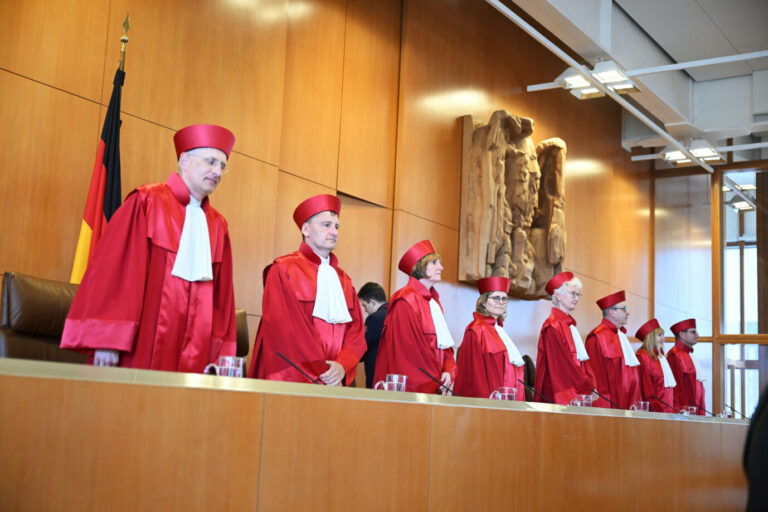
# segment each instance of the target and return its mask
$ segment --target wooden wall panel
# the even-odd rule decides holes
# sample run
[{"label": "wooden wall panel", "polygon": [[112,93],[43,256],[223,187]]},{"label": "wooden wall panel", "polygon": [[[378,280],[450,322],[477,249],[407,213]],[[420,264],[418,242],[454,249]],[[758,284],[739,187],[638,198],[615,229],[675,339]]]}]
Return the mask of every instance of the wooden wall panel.
[{"label": "wooden wall panel", "polygon": [[288,0],[289,15],[282,112],[283,120],[280,143],[279,168],[329,187],[335,187],[337,182],[342,77],[343,73],[346,0],[324,0],[304,1]]},{"label": "wooden wall panel", "polygon": [[[622,505],[618,499],[618,474],[621,463],[619,456],[619,419],[559,414],[546,414],[542,416],[541,440],[542,459],[539,477],[541,493],[541,510],[620,510]],[[600,438],[599,444],[593,441]]]},{"label": "wooden wall panel", "polygon": [[399,76],[401,2],[396,0],[366,0],[359,2],[348,2],[344,59],[343,94],[341,108],[341,125],[337,187],[339,191],[381,205],[391,207],[393,201],[398,84]]},{"label": "wooden wall panel", "polygon": [[103,78],[105,29],[110,5],[110,0],[65,0],[53,2],[42,0],[3,0],[0,4],[0,18],[3,22],[3,28],[0,32],[0,67],[18,74],[95,101],[99,101]]},{"label": "wooden wall panel", "polygon": [[433,411],[431,468],[430,477],[430,512],[463,511],[540,510],[539,482],[540,468],[539,456],[541,443],[540,431],[541,415],[525,414],[512,414],[508,411],[479,409],[434,407]]},{"label": "wooden wall panel", "polygon": [[[426,510],[428,505],[431,409],[405,404],[305,397],[268,395],[265,399],[265,420],[263,430],[263,447],[261,491],[259,509],[277,512],[303,510],[358,511]],[[348,462],[362,459],[366,462],[363,468]]]},{"label": "wooden wall panel", "polygon": [[92,171],[98,137],[99,105],[27,79],[0,70],[0,114],[2,139],[8,148],[13,148],[14,168],[3,173],[3,185],[0,189],[0,230],[3,240],[0,256],[0,270],[12,270],[53,279],[68,280],[85,203],[84,199]]},{"label": "wooden wall panel", "polygon": [[[318,184],[292,175],[284,172],[278,172],[277,187],[277,196],[278,200],[275,207],[274,236],[273,258],[298,250],[302,240],[301,232],[294,222],[292,216],[295,209],[301,202],[310,197],[319,194],[334,194],[335,191]],[[353,243],[352,239],[347,243]],[[339,241],[343,240],[339,236]]]},{"label": "wooden wall panel", "polygon": [[[722,509],[744,510],[746,506],[747,495],[744,491],[747,487],[746,478],[740,466],[733,471],[724,475],[718,480],[717,485],[721,490],[718,497]],[[747,429],[742,426],[731,424],[720,424],[720,460],[741,460],[746,440]]]},{"label": "wooden wall panel", "polygon": [[[160,387],[4,376],[0,417],[15,420],[0,422],[0,507],[4,510],[256,510],[260,466],[254,462],[260,459],[261,445],[252,441],[261,437],[263,396],[255,394]],[[41,483],[45,483],[45,492],[41,492]]]},{"label": "wooden wall panel", "polygon": [[234,132],[237,142],[234,150],[273,164],[278,164],[283,96],[283,82],[285,59],[287,0],[269,0],[256,3],[195,0],[171,0],[163,2],[148,0],[114,0],[111,7],[106,49],[105,79],[102,102],[108,102],[120,49],[121,23],[127,10],[131,10],[133,27],[129,33],[126,69],[127,76],[123,92],[123,111],[176,130],[193,123],[211,123],[223,125]]}]

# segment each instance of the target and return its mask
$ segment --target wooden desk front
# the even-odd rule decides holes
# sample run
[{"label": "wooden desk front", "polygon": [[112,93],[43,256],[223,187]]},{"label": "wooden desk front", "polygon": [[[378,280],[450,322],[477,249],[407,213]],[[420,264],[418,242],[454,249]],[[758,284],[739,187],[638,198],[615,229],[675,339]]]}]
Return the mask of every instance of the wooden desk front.
[{"label": "wooden desk front", "polygon": [[593,409],[353,389],[334,389],[311,385],[0,359],[0,511],[107,510],[378,511],[414,511],[687,510],[744,510],[746,486],[740,464],[747,423],[741,421]]}]

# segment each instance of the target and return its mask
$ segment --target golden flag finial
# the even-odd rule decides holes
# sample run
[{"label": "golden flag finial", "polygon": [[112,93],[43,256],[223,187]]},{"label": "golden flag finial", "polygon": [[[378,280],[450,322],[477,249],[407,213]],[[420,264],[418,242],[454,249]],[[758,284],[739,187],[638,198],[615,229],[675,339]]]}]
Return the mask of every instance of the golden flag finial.
[{"label": "golden flag finial", "polygon": [[130,21],[130,13],[129,9],[122,24],[124,31],[123,37],[122,35],[121,40],[121,54],[119,64],[120,71],[124,70],[126,46],[129,40],[127,34],[128,30],[131,28]]}]

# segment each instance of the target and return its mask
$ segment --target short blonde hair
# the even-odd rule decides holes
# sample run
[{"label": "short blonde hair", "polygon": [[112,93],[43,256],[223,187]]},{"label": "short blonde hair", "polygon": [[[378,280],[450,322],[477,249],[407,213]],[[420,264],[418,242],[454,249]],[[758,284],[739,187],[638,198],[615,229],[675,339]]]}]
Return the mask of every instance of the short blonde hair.
[{"label": "short blonde hair", "polygon": [[657,350],[659,354],[664,354],[664,349],[663,344],[658,343],[657,338],[657,334],[664,334],[664,330],[661,328],[656,328],[647,334],[642,342],[642,348],[654,359],[658,359]]},{"label": "short blonde hair", "polygon": [[417,279],[422,279],[426,277],[426,268],[428,264],[441,259],[437,253],[430,253],[421,258],[414,266],[411,272],[411,276]]},{"label": "short blonde hair", "polygon": [[580,291],[583,287],[582,283],[578,277],[574,277],[570,280],[565,282],[552,293],[551,298],[553,304],[557,305],[557,300],[555,296],[557,294],[562,294],[566,292],[569,287],[573,287]]}]

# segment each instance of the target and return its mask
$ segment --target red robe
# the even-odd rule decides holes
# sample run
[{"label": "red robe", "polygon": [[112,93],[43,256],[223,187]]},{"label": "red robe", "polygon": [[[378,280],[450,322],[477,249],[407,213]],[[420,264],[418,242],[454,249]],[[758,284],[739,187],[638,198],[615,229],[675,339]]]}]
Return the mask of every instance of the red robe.
[{"label": "red robe", "polygon": [[668,353],[667,358],[677,383],[674,392],[674,407],[679,410],[684,407],[689,406],[697,406],[697,415],[706,415],[705,410],[705,395],[703,383],[697,380],[696,369],[690,355],[694,350],[681,341],[676,340],[675,345]]},{"label": "red robe", "polygon": [[170,371],[199,372],[221,355],[234,355],[236,350],[236,333],[231,248],[226,220],[205,199],[202,204],[210,235],[213,281],[190,282],[171,275],[190,197],[187,187],[177,173],[172,173],[166,183],[147,184],[131,192],[110,220],[89,264],[66,320],[60,347],[88,354],[92,357],[95,349],[109,349],[121,351],[119,366]]},{"label": "red robe", "polygon": [[428,289],[418,280],[410,276],[409,283],[392,295],[381,338],[376,364],[375,381],[384,381],[387,374],[399,374],[407,376],[406,391],[430,393],[439,393],[440,385],[418,369],[425,369],[435,379],[441,380],[442,373],[449,372],[453,381],[456,374],[456,365],[452,348],[438,349],[436,334],[430,311],[429,300],[433,298],[439,303],[439,295],[434,288]]},{"label": "red robe", "polygon": [[[640,364],[639,370],[641,385],[641,390],[642,400],[649,402],[650,410],[656,412],[676,413],[677,411],[661,402],[674,405],[674,387],[665,387],[663,372],[660,361],[652,357],[644,348],[640,348],[636,353]],[[660,401],[654,398],[654,396],[662,400]]]},{"label": "red robe", "polygon": [[536,391],[545,397],[536,396],[536,400],[546,402],[550,400],[558,404],[568,405],[573,398],[580,394],[591,394],[595,387],[594,379],[585,363],[578,360],[574,343],[570,329],[570,325],[576,325],[575,319],[568,314],[557,308],[553,308],[551,314],[543,324],[538,342],[535,387]]},{"label": "red robe", "polygon": [[307,378],[276,354],[280,352],[314,379],[319,381],[319,375],[326,372],[329,367],[327,360],[335,361],[342,365],[346,372],[343,384],[348,385],[354,380],[357,365],[366,349],[361,308],[349,276],[339,267],[337,257],[331,253],[330,264],[337,272],[352,322],[332,324],[313,316],[317,284],[317,273],[321,260],[308,245],[302,242],[298,251],[278,258],[263,270],[264,289],[261,321],[257,331],[249,377],[282,381],[309,382]]},{"label": "red robe", "polygon": [[525,392],[524,385],[519,381],[524,381],[524,366],[516,366],[510,363],[506,347],[494,327],[496,320],[492,317],[474,313],[474,319],[466,328],[463,340],[458,353],[456,379],[453,391],[459,396],[488,398],[492,392],[503,386],[517,388],[515,400],[520,401],[525,401]]},{"label": "red robe", "polygon": [[[621,409],[629,409],[630,405],[641,399],[639,372],[639,366],[632,367],[626,366],[618,334],[618,328],[610,321],[603,319],[601,323],[588,334],[585,345],[589,358],[587,364],[595,378],[596,390]],[[615,407],[600,397],[592,406],[610,408]],[[626,331],[622,326],[622,332]]]}]

